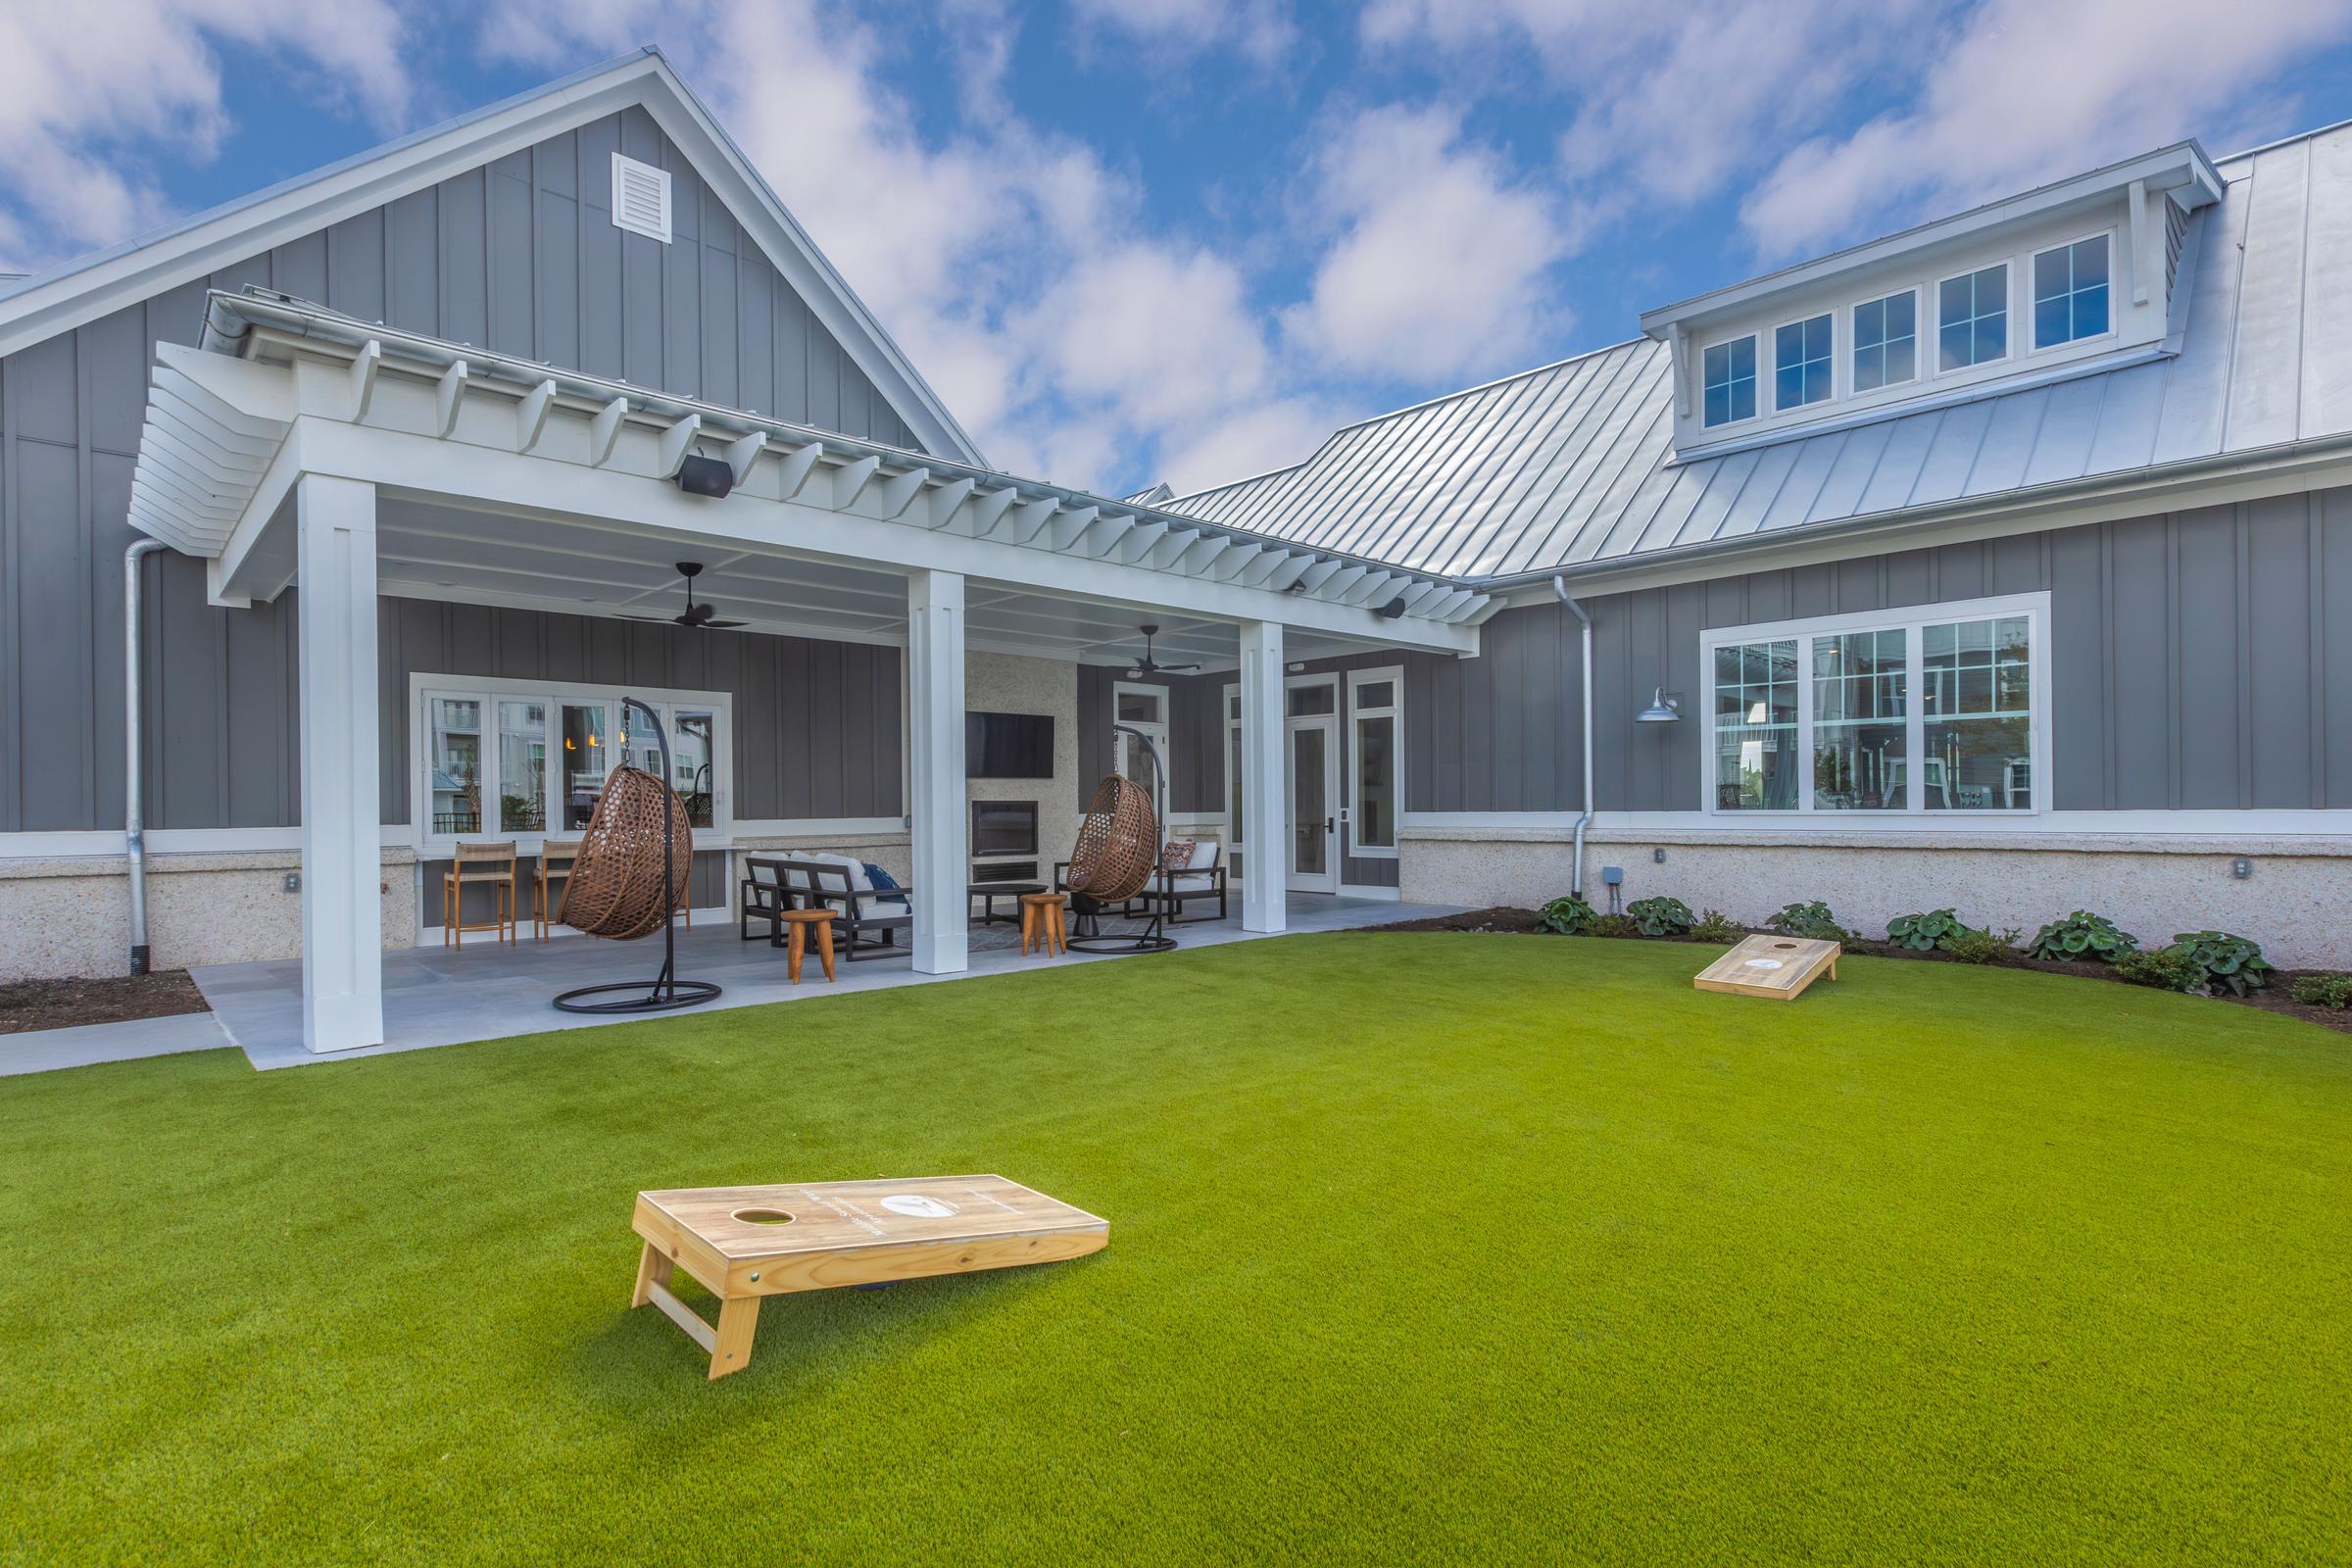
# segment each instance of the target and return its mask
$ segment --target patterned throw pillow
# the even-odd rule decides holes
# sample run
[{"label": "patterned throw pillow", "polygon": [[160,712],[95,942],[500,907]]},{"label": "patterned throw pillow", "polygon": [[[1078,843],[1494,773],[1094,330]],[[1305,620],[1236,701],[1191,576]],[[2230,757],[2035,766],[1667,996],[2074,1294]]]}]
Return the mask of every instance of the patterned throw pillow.
[{"label": "patterned throw pillow", "polygon": [[1161,868],[1171,873],[1187,869],[1196,846],[1194,841],[1172,841],[1165,845],[1161,858]]}]

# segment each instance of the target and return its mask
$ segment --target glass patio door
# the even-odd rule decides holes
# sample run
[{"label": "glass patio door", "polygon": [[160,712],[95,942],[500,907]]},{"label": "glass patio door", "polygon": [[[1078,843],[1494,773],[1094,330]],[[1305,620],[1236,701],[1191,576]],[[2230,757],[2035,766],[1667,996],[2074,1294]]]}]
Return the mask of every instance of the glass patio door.
[{"label": "glass patio door", "polygon": [[1288,888],[1295,891],[1336,893],[1340,885],[1338,828],[1340,788],[1336,694],[1333,684],[1294,685],[1288,692],[1290,716],[1286,720],[1286,792],[1288,799]]}]

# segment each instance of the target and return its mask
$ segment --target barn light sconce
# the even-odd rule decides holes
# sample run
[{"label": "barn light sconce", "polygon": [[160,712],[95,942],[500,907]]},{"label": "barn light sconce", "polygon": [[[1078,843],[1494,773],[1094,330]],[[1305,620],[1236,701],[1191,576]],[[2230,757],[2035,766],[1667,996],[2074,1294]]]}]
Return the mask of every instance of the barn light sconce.
[{"label": "barn light sconce", "polygon": [[727,462],[692,453],[684,458],[676,476],[677,487],[688,494],[721,499],[730,493],[734,482],[734,470]]},{"label": "barn light sconce", "polygon": [[1671,699],[1665,696],[1661,687],[1654,689],[1652,703],[1636,714],[1636,723],[1651,724],[1676,722],[1681,719],[1679,696]]}]

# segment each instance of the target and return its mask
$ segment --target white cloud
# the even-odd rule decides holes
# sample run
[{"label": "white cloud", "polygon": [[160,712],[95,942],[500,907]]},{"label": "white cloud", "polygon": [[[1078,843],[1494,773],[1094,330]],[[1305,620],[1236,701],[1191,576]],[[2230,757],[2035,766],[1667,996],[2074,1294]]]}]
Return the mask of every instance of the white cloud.
[{"label": "white cloud", "polygon": [[1950,212],[2192,135],[2303,53],[2352,37],[2352,9],[2338,0],[2240,0],[2222,14],[2199,0],[2143,0],[2123,13],[2101,0],[1991,0],[1959,23],[1933,50],[1936,65],[1917,103],[1843,134],[1811,140],[1788,153],[1744,204],[1741,217],[1761,251],[1774,256],[1806,252],[1863,229]]},{"label": "white cloud", "polygon": [[331,8],[307,0],[83,0],[74,4],[13,4],[0,9],[0,253],[18,268],[36,268],[135,233],[169,217],[171,207],[136,149],[183,162],[209,162],[230,124],[222,109],[222,70],[215,46],[236,44],[299,62],[319,96],[350,103],[386,130],[400,122],[413,95],[401,18],[385,0],[347,0]]},{"label": "white cloud", "polygon": [[1322,150],[1314,181],[1313,204],[1334,221],[1339,235],[1316,270],[1309,300],[1286,314],[1285,324],[1297,344],[1334,368],[1414,381],[1456,376],[1527,363],[1564,320],[1546,273],[1568,249],[1565,234],[1549,197],[1515,178],[1502,155],[1465,140],[1458,117],[1445,109],[1390,107],[1365,112],[1345,124]]},{"label": "white cloud", "polygon": [[[1269,66],[1284,58],[1298,41],[1298,30],[1283,0],[1072,0],[1072,11],[1082,28],[1113,34],[1169,56],[1188,59],[1212,48],[1233,50],[1256,65]],[[1149,55],[1131,60],[1132,68],[1149,76],[1155,63]]]}]

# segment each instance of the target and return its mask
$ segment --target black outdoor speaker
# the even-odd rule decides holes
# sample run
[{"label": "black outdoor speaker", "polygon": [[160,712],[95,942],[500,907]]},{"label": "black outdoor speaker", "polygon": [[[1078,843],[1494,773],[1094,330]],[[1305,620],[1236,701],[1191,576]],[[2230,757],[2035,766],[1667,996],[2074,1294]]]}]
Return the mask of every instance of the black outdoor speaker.
[{"label": "black outdoor speaker", "polygon": [[1381,617],[1393,619],[1400,617],[1405,612],[1406,599],[1402,596],[1398,596],[1377,608],[1377,612]]},{"label": "black outdoor speaker", "polygon": [[730,493],[734,480],[730,464],[720,460],[699,455],[687,455],[676,476],[678,487],[687,494],[722,498]]}]

